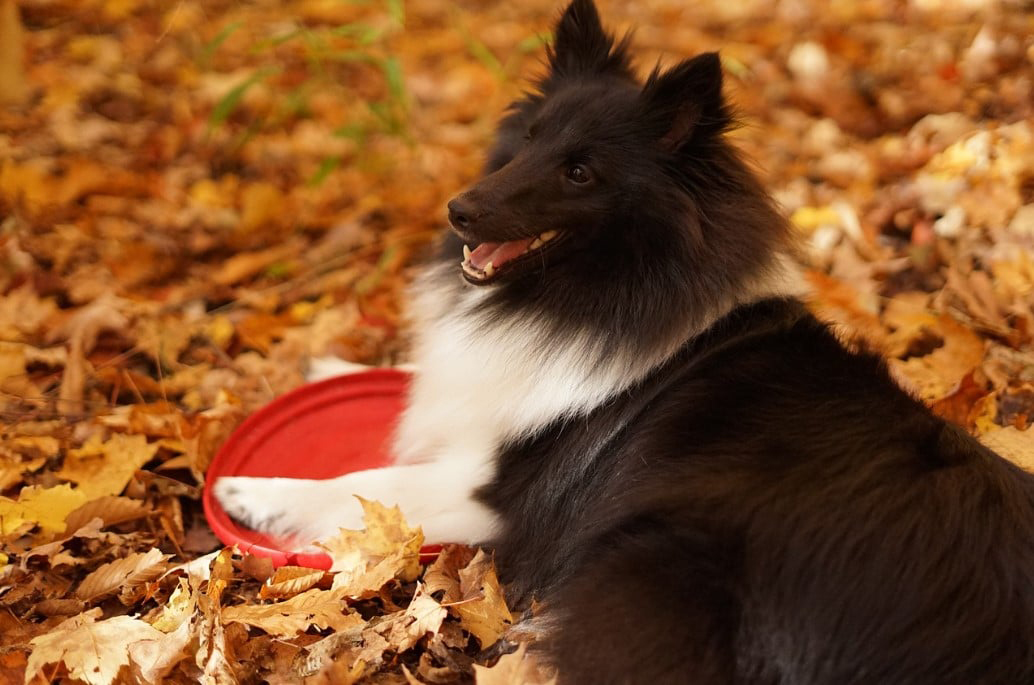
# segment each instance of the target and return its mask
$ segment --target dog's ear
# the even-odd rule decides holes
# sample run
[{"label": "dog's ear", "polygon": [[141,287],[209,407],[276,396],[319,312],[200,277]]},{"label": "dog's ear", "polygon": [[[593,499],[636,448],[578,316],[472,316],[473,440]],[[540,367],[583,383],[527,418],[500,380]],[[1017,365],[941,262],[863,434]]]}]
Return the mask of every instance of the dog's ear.
[{"label": "dog's ear", "polygon": [[722,70],[718,53],[709,52],[685,61],[662,73],[658,68],[653,71],[643,88],[642,97],[645,118],[662,146],[671,151],[676,151],[687,143],[720,133],[731,124],[731,116],[722,94]]},{"label": "dog's ear", "polygon": [[544,90],[548,90],[562,80],[567,78],[605,74],[634,78],[631,60],[628,54],[629,35],[615,45],[614,37],[603,29],[597,9],[592,0],[573,0],[563,13],[556,26],[554,45],[547,50],[550,71],[543,83]]}]

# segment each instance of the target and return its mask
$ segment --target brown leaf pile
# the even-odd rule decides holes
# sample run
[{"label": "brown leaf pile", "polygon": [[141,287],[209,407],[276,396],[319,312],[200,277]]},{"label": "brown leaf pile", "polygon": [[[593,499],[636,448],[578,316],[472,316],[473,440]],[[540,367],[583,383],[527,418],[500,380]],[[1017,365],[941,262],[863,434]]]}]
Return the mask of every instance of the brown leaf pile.
[{"label": "brown leaf pile", "polygon": [[[362,363],[389,364],[404,358],[399,309],[408,269],[441,228],[444,202],[474,176],[497,116],[532,72],[558,3],[544,0],[467,8],[434,0],[237,2],[226,0],[0,0],[0,682],[272,682],[525,683],[548,678],[521,649],[488,668],[516,632],[488,554],[449,547],[427,568],[417,561],[422,534],[376,503],[366,503],[368,528],[327,542],[334,569],[281,568],[219,547],[198,507],[206,468],[219,445],[249,412],[302,382],[310,358],[331,354]],[[897,376],[935,409],[1030,469],[1034,461],[1034,16],[1018,0],[860,0],[792,3],[649,0],[636,4],[600,2],[618,31],[636,25],[642,65],[721,48],[730,91],[748,124],[733,135],[758,165],[801,236],[814,309],[886,353]]]}]

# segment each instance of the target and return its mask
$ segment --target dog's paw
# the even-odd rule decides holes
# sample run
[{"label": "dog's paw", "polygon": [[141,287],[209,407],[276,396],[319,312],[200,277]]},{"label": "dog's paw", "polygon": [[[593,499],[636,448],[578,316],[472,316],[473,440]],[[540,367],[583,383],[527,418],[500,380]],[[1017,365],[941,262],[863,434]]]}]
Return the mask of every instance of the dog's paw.
[{"label": "dog's paw", "polygon": [[356,499],[334,487],[335,480],[311,480],[284,478],[224,477],[215,482],[212,493],[229,516],[248,528],[278,537],[287,538],[298,544],[303,545],[332,536],[341,528],[361,528],[361,507]]}]

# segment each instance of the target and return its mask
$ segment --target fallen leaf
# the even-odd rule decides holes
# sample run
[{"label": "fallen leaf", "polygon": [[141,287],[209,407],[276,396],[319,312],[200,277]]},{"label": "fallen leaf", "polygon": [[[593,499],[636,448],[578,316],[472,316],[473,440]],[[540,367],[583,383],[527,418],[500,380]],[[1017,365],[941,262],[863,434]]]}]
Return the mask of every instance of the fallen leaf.
[{"label": "fallen leaf", "polygon": [[326,573],[322,570],[293,566],[280,566],[273,574],[260,588],[259,596],[263,599],[275,598],[279,599],[292,597],[308,590],[325,578]]},{"label": "fallen leaf", "polygon": [[459,571],[461,599],[448,608],[459,616],[462,627],[477,638],[483,650],[496,642],[513,622],[513,618],[506,604],[504,594],[500,586],[492,558],[479,548],[473,559],[466,567]]},{"label": "fallen leaf", "polygon": [[44,673],[44,667],[61,664],[66,668],[70,677],[91,685],[108,685],[114,682],[122,668],[130,664],[129,648],[132,644],[145,640],[160,639],[163,634],[145,622],[128,616],[118,616],[102,621],[95,621],[101,614],[101,610],[96,608],[65,621],[47,633],[32,639],[30,643],[32,650],[25,669],[25,682],[29,683]]},{"label": "fallen leaf", "polygon": [[428,566],[423,575],[423,580],[427,594],[443,592],[441,599],[443,604],[449,604],[460,600],[462,596],[460,588],[460,570],[468,565],[474,557],[475,551],[468,546],[451,544],[443,547],[433,562]]},{"label": "fallen leaf", "polygon": [[166,569],[165,561],[172,555],[163,554],[160,550],[154,548],[145,553],[136,553],[103,565],[97,568],[82,581],[76,591],[76,597],[85,601],[95,601],[125,588],[130,588],[155,579],[162,575]]},{"label": "fallen leaf", "polygon": [[437,633],[448,613],[446,609],[425,591],[422,585],[418,584],[413,599],[404,611],[398,612],[383,622],[376,625],[372,630],[383,636],[391,649],[401,653],[411,648],[421,639],[429,634],[433,635]]},{"label": "fallen leaf", "polygon": [[78,483],[80,491],[89,499],[121,494],[136,471],[155,456],[159,446],[149,443],[143,435],[114,434],[104,443],[96,436],[80,448],[69,450],[62,468],[58,473],[58,477]]},{"label": "fallen leaf", "polygon": [[86,502],[87,496],[81,491],[66,484],[48,488],[30,486],[22,489],[18,501],[0,496],[0,536],[7,535],[22,527],[26,523],[38,525],[44,533],[56,533],[64,530],[66,516]]},{"label": "fallen leaf", "polygon": [[424,540],[422,531],[419,527],[411,528],[406,524],[398,507],[388,508],[377,502],[360,499],[364,512],[365,529],[361,531],[341,529],[338,535],[316,544],[331,556],[332,561],[331,572],[336,573],[333,583],[333,589],[340,589],[349,597],[361,597],[374,594],[386,583],[395,578],[408,582],[416,579],[420,571],[419,553]]},{"label": "fallen leaf", "polygon": [[340,592],[312,589],[286,600],[268,604],[243,605],[223,608],[222,619],[225,623],[237,622],[256,627],[272,635],[283,637],[292,637],[312,626],[322,629],[330,628],[336,631],[346,630],[351,627],[366,624],[358,614],[346,613],[344,595]]},{"label": "fallen leaf", "polygon": [[941,315],[938,319],[938,332],[944,340],[944,345],[923,356],[912,357],[906,360],[890,359],[890,365],[895,371],[905,377],[916,389],[921,399],[930,403],[945,397],[960,383],[964,377],[981,364],[984,356],[985,343],[980,337],[948,315]]},{"label": "fallen leaf", "polygon": [[193,620],[188,619],[180,622],[174,630],[151,639],[140,640],[129,645],[128,650],[134,672],[139,682],[147,684],[163,683],[165,676],[180,662],[189,656],[189,648],[198,630]]},{"label": "fallen leaf", "polygon": [[92,519],[99,518],[104,527],[135,520],[147,516],[151,511],[144,502],[139,500],[109,495],[90,500],[71,512],[65,519],[66,533],[73,532]]}]

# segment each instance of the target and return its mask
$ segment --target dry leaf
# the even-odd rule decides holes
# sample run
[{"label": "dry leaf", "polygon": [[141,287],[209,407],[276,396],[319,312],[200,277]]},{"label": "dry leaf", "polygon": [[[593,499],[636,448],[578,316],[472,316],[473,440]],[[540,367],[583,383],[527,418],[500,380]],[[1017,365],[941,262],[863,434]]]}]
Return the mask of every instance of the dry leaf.
[{"label": "dry leaf", "polygon": [[287,600],[268,604],[246,605],[227,607],[222,610],[222,619],[224,623],[238,622],[259,628],[272,635],[283,637],[292,637],[312,626],[322,629],[330,628],[339,631],[364,624],[364,620],[356,614],[346,613],[343,592],[312,589]]},{"label": "dry leaf", "polygon": [[79,489],[89,499],[121,494],[136,471],[147,462],[154,458],[158,448],[157,444],[150,444],[143,435],[114,434],[104,443],[96,436],[80,448],[69,450],[62,468],[57,475],[61,478],[73,481],[79,485]]},{"label": "dry leaf", "polygon": [[201,611],[202,621],[199,630],[199,647],[195,655],[195,664],[203,670],[202,681],[208,685],[236,685],[238,678],[233,666],[232,644],[228,641],[221,610],[222,595],[233,575],[232,556],[234,548],[226,548],[215,554],[208,570],[208,584],[205,592],[198,596],[198,605]]},{"label": "dry leaf", "polygon": [[76,597],[85,601],[94,601],[126,588],[130,588],[155,579],[162,575],[166,569],[165,561],[172,555],[163,554],[160,550],[154,548],[145,553],[136,553],[101,566],[96,569],[85,578],[76,590]]},{"label": "dry leaf", "polygon": [[29,683],[38,676],[43,675],[45,667],[62,663],[71,677],[91,685],[108,685],[115,681],[122,667],[129,665],[130,659],[128,649],[132,644],[145,640],[160,639],[163,634],[141,620],[125,616],[118,616],[102,621],[96,621],[102,611],[98,608],[65,621],[47,633],[33,639],[30,643],[32,650],[25,670],[25,682]]},{"label": "dry leaf", "polygon": [[402,652],[413,647],[420,639],[429,634],[433,635],[437,633],[447,615],[447,610],[425,591],[422,585],[418,584],[417,589],[411,602],[406,609],[393,615],[385,621],[374,626],[372,630],[383,636],[391,648],[398,652]]},{"label": "dry leaf", "polygon": [[193,617],[197,603],[196,597],[190,586],[190,580],[181,577],[176,588],[165,603],[159,616],[152,621],[152,626],[164,633],[170,633],[179,628],[183,623],[188,621]]},{"label": "dry leaf", "polygon": [[325,578],[326,573],[322,570],[293,566],[283,566],[278,568],[260,589],[259,596],[263,599],[275,598],[279,599],[292,597],[311,588]]},{"label": "dry leaf", "polygon": [[32,548],[25,553],[22,560],[22,567],[26,568],[29,561],[36,557],[43,557],[47,559],[52,568],[62,564],[75,565],[85,562],[86,560],[78,557],[74,557],[65,550],[65,543],[76,538],[97,538],[101,536],[101,529],[104,521],[96,517],[78,527],[70,534],[66,533],[64,537]]},{"label": "dry leaf", "polygon": [[333,584],[333,589],[341,589],[347,596],[355,597],[369,596],[376,593],[384,584],[394,578],[409,582],[416,579],[420,571],[419,552],[424,540],[421,528],[408,528],[398,507],[388,508],[379,503],[358,498],[363,506],[365,531],[341,530],[336,536],[316,544],[328,552],[332,559],[331,571],[336,573]]},{"label": "dry leaf", "polygon": [[128,648],[129,655],[133,663],[133,671],[140,682],[148,684],[162,683],[166,675],[180,662],[189,656],[188,649],[196,633],[196,626],[193,620],[183,620],[173,631],[151,638],[132,643]]},{"label": "dry leaf", "polygon": [[21,528],[26,524],[38,525],[44,533],[56,533],[64,530],[66,516],[86,502],[87,497],[83,492],[68,485],[60,485],[50,488],[42,488],[38,486],[31,486],[22,489],[18,500],[13,500],[0,496],[0,536],[7,535]]},{"label": "dry leaf", "polygon": [[506,605],[505,598],[497,577],[492,558],[479,549],[473,560],[463,569],[459,571],[461,595],[461,599],[453,605],[449,609],[459,616],[462,627],[477,638],[483,649],[489,647],[497,641],[513,622],[513,618]]},{"label": "dry leaf", "polygon": [[70,513],[65,519],[66,533],[78,530],[83,525],[94,518],[100,518],[104,527],[138,519],[148,515],[150,511],[144,502],[126,497],[110,496],[104,496],[87,502]]},{"label": "dry leaf", "polygon": [[427,594],[433,594],[439,591],[443,592],[441,602],[446,605],[460,600],[462,596],[460,585],[460,570],[468,565],[474,557],[475,551],[468,546],[451,544],[445,546],[424,573],[422,578]]},{"label": "dry leaf", "polygon": [[944,345],[923,356],[913,357],[903,361],[895,359],[890,359],[890,365],[895,372],[902,375],[917,391],[921,399],[930,403],[945,397],[958,385],[967,374],[980,365],[983,360],[985,346],[984,341],[969,329],[961,325],[950,316],[943,315],[938,318],[938,334],[944,339]]}]

